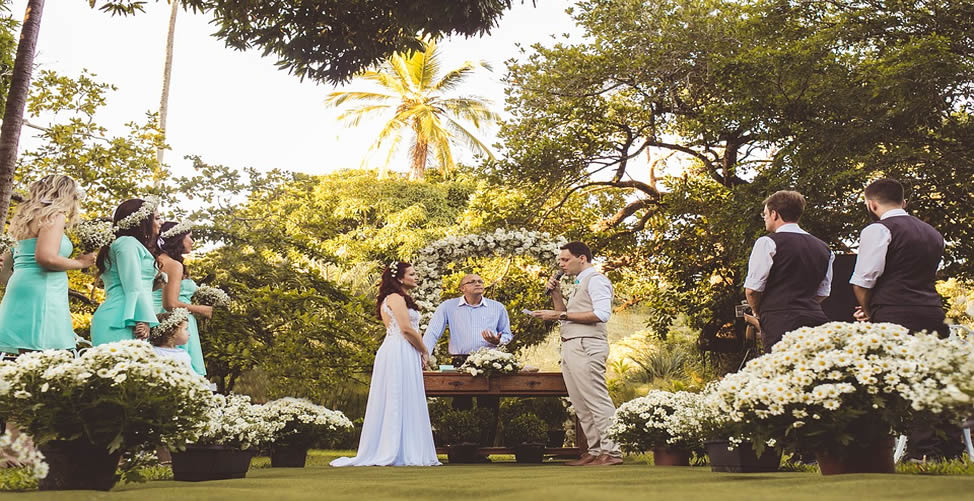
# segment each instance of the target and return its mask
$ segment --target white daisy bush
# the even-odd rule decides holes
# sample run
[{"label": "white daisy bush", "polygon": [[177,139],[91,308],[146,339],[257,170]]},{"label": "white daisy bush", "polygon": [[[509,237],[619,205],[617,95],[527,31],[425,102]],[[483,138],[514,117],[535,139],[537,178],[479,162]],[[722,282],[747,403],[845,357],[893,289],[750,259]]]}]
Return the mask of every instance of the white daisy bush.
[{"label": "white daisy bush", "polygon": [[266,419],[282,424],[281,428],[275,433],[271,440],[275,446],[311,446],[317,443],[325,443],[336,438],[352,429],[352,423],[341,411],[329,409],[323,406],[317,405],[305,399],[287,397],[264,403]]},{"label": "white daisy bush", "polygon": [[750,440],[758,453],[769,443],[791,450],[799,446],[813,450],[832,450],[853,442],[880,441],[889,437],[891,431],[905,433],[911,424],[952,409],[966,408],[966,413],[971,411],[970,401],[964,399],[963,371],[967,371],[967,388],[974,373],[970,365],[971,347],[964,343],[938,339],[934,336],[923,334],[912,335],[902,326],[886,323],[851,323],[833,322],[814,328],[803,328],[787,333],[769,354],[750,361],[740,372],[725,376],[715,387],[721,410],[729,419],[732,443]]},{"label": "white daisy bush", "polygon": [[523,364],[512,354],[500,349],[481,348],[469,354],[466,360],[457,371],[475,376],[483,375],[487,376],[499,374],[509,374],[518,372],[523,368]]},{"label": "white daisy bush", "polygon": [[209,406],[210,392],[203,381],[177,361],[158,356],[145,341],[128,340],[87,349],[78,358],[70,351],[51,350],[21,354],[15,361],[0,362],[0,415],[14,422],[40,445],[52,440],[86,439],[96,446],[103,446],[110,451],[132,451],[161,444],[177,449],[196,438]]},{"label": "white daisy bush", "polygon": [[563,237],[554,237],[548,233],[522,229],[512,230],[498,229],[490,233],[446,237],[433,243],[419,251],[413,262],[415,270],[422,280],[419,286],[410,293],[422,308],[421,324],[425,327],[441,298],[442,290],[442,278],[447,264],[472,257],[503,256],[532,256],[542,263],[553,263],[560,252],[559,248],[567,242]]},{"label": "white daisy bush", "polygon": [[9,433],[0,434],[0,468],[25,468],[29,470],[32,477],[38,480],[46,478],[50,467],[44,460],[43,454],[35,448],[29,435],[22,433],[15,438]]},{"label": "white daisy bush", "polygon": [[194,293],[191,299],[194,304],[218,307],[228,307],[231,301],[230,297],[226,292],[219,288],[205,285],[201,285]]},{"label": "white daisy bush", "polygon": [[631,400],[621,405],[616,411],[607,434],[627,452],[634,453],[644,452],[656,448],[668,448],[699,451],[704,437],[705,425],[697,411],[703,404],[703,394],[682,391],[674,392],[652,390],[645,396]]},{"label": "white daisy bush", "polygon": [[74,230],[75,235],[78,239],[82,252],[89,253],[111,244],[116,238],[114,231],[113,224],[110,220],[100,220],[97,219],[81,221]]},{"label": "white daisy bush", "polygon": [[223,446],[242,449],[258,448],[269,443],[274,435],[284,428],[285,423],[275,419],[270,419],[266,406],[252,403],[249,396],[236,394],[225,395],[212,394],[209,411],[202,421],[203,428],[198,438],[193,443],[200,446]]}]

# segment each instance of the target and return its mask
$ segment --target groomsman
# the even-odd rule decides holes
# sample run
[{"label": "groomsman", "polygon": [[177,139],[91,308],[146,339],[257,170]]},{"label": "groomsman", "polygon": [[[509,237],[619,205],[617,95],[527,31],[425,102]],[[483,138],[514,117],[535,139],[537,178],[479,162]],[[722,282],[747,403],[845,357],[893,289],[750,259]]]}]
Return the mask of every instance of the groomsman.
[{"label": "groomsman", "polygon": [[819,303],[829,296],[831,288],[833,254],[824,242],[803,230],[798,223],[806,205],[804,197],[796,191],[778,191],[764,201],[763,216],[766,229],[770,234],[759,238],[754,245],[749,259],[748,272],[744,286],[747,300],[760,325],[762,344],[765,352],[769,352],[785,333],[803,327],[813,327],[829,322]]},{"label": "groomsman", "polygon": [[560,332],[562,343],[561,366],[569,396],[587,441],[588,449],[579,460],[566,463],[571,466],[584,466],[618,465],[623,462],[620,449],[606,434],[616,410],[608,392],[605,374],[609,347],[607,337],[607,322],[610,318],[613,289],[610,281],[592,266],[592,251],[583,242],[570,242],[561,247],[559,266],[566,274],[575,276],[576,290],[566,304],[556,277],[548,281],[547,288],[551,293],[555,310],[533,311],[532,316],[548,321],[561,320]]},{"label": "groomsman", "polygon": [[[856,265],[850,281],[860,305],[855,315],[859,321],[888,322],[904,326],[912,331],[936,332],[942,337],[949,335],[941,298],[935,289],[936,273],[942,259],[944,240],[941,234],[930,225],[910,215],[904,210],[906,205],[903,186],[897,180],[885,178],[874,181],[865,188],[865,201],[868,212],[876,221],[862,230]],[[953,423],[939,422],[917,427],[910,431],[908,442],[908,456],[912,459],[947,457],[959,457],[963,447],[960,441],[960,428]],[[938,439],[935,428],[945,434],[946,439]]]}]

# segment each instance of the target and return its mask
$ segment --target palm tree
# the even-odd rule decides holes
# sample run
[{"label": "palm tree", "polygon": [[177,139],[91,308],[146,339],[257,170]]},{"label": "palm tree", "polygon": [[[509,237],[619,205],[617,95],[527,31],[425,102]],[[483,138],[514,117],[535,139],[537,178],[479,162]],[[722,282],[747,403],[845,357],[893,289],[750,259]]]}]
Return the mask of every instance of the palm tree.
[{"label": "palm tree", "polygon": [[[498,115],[489,109],[487,101],[474,97],[451,97],[446,94],[458,86],[479,67],[490,68],[485,62],[466,62],[440,77],[440,59],[436,44],[432,42],[422,42],[425,50],[406,54],[395,54],[377,70],[362,73],[357,79],[378,86],[378,91],[339,91],[329,94],[325,103],[338,107],[348,102],[357,105],[343,112],[338,118],[355,127],[365,118],[381,115],[390,117],[369,151],[374,151],[388,146],[388,156],[380,171],[380,177],[384,177],[389,161],[405,137],[412,141],[410,179],[422,179],[430,154],[434,154],[440,168],[449,174],[455,167],[452,145],[458,141],[493,158],[491,150],[472,132],[498,119]],[[463,124],[468,121],[473,129]]]}]

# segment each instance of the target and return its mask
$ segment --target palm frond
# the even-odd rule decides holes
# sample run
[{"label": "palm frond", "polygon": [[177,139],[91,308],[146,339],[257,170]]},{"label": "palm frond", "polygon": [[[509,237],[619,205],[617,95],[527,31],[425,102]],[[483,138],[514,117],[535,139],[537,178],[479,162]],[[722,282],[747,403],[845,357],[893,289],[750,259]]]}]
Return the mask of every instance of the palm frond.
[{"label": "palm frond", "polygon": [[440,72],[440,56],[436,44],[432,42],[424,43],[425,51],[414,53],[408,62],[408,67],[417,91],[422,92],[428,91],[432,86],[437,74]]},{"label": "palm frond", "polygon": [[487,101],[476,98],[452,98],[438,101],[436,104],[457,117],[472,122],[476,128],[480,128],[482,122],[492,123],[500,120],[500,115],[491,110]]},{"label": "palm frond", "polygon": [[389,105],[364,105],[359,107],[347,110],[338,116],[338,120],[344,120],[348,126],[355,127],[359,125],[363,119],[370,118],[385,111],[394,110],[393,106]]},{"label": "palm frond", "polygon": [[470,149],[483,151],[490,159],[495,159],[495,156],[489,146],[482,142],[479,138],[460,123],[452,119],[448,119],[448,126],[454,133],[453,135],[464,142]]},{"label": "palm frond", "polygon": [[340,106],[347,101],[374,101],[397,100],[397,96],[372,92],[352,91],[337,91],[331,93],[326,97],[325,102],[330,105],[335,107]]},{"label": "palm frond", "polygon": [[457,68],[444,75],[439,81],[432,85],[431,90],[440,93],[451,90],[462,84],[464,79],[471,75],[476,69],[475,63],[467,61]]}]

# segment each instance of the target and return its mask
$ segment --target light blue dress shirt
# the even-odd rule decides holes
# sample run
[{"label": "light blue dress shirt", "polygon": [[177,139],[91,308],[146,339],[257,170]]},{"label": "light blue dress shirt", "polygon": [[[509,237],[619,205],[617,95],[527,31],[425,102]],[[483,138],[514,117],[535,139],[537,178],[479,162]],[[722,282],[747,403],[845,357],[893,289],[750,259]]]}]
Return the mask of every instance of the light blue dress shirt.
[{"label": "light blue dress shirt", "polygon": [[478,305],[469,305],[462,296],[443,302],[435,311],[423,337],[428,352],[431,353],[437,342],[447,327],[450,327],[449,350],[450,355],[461,355],[468,354],[480,348],[494,348],[495,346],[487,342],[481,334],[485,329],[501,335],[501,344],[508,344],[512,339],[509,316],[503,304],[484,297]]}]

